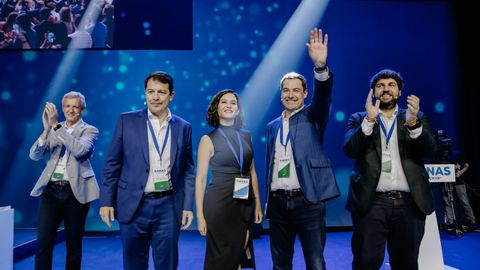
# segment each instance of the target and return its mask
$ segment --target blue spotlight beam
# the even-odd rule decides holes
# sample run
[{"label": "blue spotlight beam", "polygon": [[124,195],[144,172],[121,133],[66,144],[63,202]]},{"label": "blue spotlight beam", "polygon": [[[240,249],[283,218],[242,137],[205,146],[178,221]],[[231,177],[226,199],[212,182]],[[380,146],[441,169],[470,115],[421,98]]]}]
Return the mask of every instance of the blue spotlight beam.
[{"label": "blue spotlight beam", "polygon": [[[27,127],[27,133],[24,137],[22,144],[15,157],[15,161],[9,171],[5,185],[2,191],[2,198],[12,198],[18,195],[12,193],[11,190],[18,190],[18,185],[23,185],[27,189],[32,187],[39,175],[29,175],[33,172],[24,169],[25,167],[25,160],[28,156],[29,148],[38,137],[40,134],[43,128],[41,120],[46,101],[53,101],[57,106],[60,120],[63,117],[62,110],[59,103],[63,95],[60,95],[67,91],[77,70],[83,56],[84,52],[79,50],[66,51],[66,53],[60,64],[54,77],[34,117],[30,122],[32,123],[28,129]],[[18,183],[15,179],[32,179],[32,183]]]},{"label": "blue spotlight beam", "polygon": [[267,111],[273,102],[280,102],[274,98],[279,90],[279,81],[284,74],[297,68],[304,58],[309,35],[311,29],[318,26],[328,5],[329,0],[304,0],[297,8],[261,63],[260,64],[241,93],[245,115],[246,125],[252,131],[258,129]]},{"label": "blue spotlight beam", "polygon": [[[96,1],[92,1],[88,6],[82,18],[78,27],[80,29],[85,29],[85,28],[90,21],[98,23],[97,20],[99,16],[101,11],[100,8],[96,7]],[[77,39],[73,39],[70,43],[68,47],[68,49],[72,49],[79,48],[79,44],[83,42]]]}]

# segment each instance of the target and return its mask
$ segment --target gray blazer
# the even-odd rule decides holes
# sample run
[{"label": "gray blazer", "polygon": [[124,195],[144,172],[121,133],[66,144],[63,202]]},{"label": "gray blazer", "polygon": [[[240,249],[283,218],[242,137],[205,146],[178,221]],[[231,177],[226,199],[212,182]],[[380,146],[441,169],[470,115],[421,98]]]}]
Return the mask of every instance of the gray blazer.
[{"label": "gray blazer", "polygon": [[76,199],[83,204],[90,202],[99,198],[99,189],[95,175],[90,162],[90,158],[94,150],[94,145],[99,133],[98,129],[84,122],[81,119],[70,135],[63,126],[56,131],[51,130],[43,146],[39,146],[38,138],[31,147],[29,155],[31,159],[37,161],[43,158],[48,159],[47,164],[41,175],[37,181],[30,195],[36,197],[40,196],[47,185],[54,171],[60,155],[62,144],[69,150],[65,153],[67,156],[66,168],[71,188]]}]

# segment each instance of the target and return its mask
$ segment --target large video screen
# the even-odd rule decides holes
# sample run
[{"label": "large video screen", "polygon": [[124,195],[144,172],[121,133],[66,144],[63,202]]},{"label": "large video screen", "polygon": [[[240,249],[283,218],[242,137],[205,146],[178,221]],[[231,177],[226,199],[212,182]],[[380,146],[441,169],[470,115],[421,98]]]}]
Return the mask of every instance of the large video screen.
[{"label": "large video screen", "polygon": [[192,0],[162,1],[150,1],[146,0],[134,1],[94,0],[0,0],[0,50],[39,50],[94,49],[141,50],[147,49],[156,50],[192,50]]}]

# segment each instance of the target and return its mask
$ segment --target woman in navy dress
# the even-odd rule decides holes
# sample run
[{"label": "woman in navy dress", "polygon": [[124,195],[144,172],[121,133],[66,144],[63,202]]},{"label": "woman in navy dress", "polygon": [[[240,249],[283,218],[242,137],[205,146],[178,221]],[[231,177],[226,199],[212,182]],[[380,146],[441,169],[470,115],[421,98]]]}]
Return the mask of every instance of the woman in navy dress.
[{"label": "woman in navy dress", "polygon": [[[262,219],[262,213],[258,188],[258,181],[253,162],[253,148],[251,134],[242,128],[241,108],[239,102],[239,96],[231,90],[222,90],[213,97],[207,112],[207,122],[216,129],[201,138],[197,154],[196,197],[196,208],[198,229],[201,235],[206,236],[206,252],[204,270],[235,270],[245,267],[251,267],[255,268],[253,255],[252,234],[250,229],[253,222],[260,223]],[[205,194],[209,164],[212,171],[212,179]]]}]

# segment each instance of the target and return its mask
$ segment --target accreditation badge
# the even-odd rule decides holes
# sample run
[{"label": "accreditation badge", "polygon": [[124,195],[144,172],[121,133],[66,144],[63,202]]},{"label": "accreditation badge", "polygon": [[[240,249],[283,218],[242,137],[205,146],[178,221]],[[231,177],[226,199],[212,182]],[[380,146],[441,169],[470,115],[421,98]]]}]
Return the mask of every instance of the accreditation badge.
[{"label": "accreditation badge", "polygon": [[247,200],[249,197],[249,188],[250,178],[240,177],[236,177],[235,180],[233,196],[233,198],[238,199],[242,199]]},{"label": "accreditation badge", "polygon": [[390,152],[389,150],[383,150],[382,153],[382,169],[381,171],[385,173],[391,173],[392,169],[392,163],[391,159]]},{"label": "accreditation badge", "polygon": [[155,191],[161,192],[170,190],[172,189],[172,185],[166,168],[162,167],[158,167],[153,169],[153,177],[154,187]]},{"label": "accreditation badge", "polygon": [[283,156],[279,158],[278,171],[278,178],[289,178],[290,176],[290,170],[291,160],[290,156]]},{"label": "accreditation badge", "polygon": [[66,168],[66,164],[63,158],[61,158],[58,162],[56,167],[52,175],[51,179],[54,181],[62,180],[66,180],[64,177]]}]

